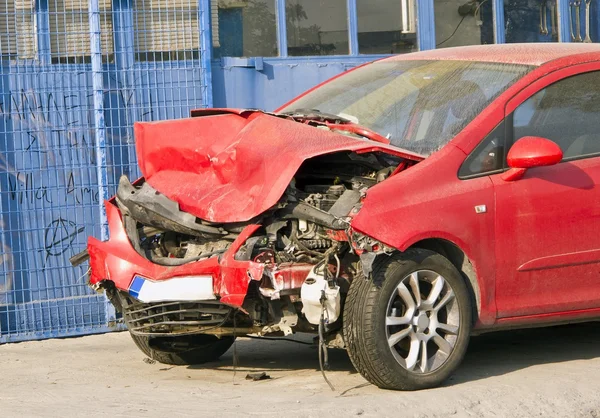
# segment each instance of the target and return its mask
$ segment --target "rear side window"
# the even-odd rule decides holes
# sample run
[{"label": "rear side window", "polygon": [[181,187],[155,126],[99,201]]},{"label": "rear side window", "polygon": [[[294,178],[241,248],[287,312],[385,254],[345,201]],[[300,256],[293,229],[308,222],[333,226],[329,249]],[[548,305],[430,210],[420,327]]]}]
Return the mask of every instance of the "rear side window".
[{"label": "rear side window", "polygon": [[504,120],[480,143],[464,162],[459,171],[459,178],[464,179],[490,174],[502,170],[504,165],[505,143],[505,128],[506,124]]},{"label": "rear side window", "polygon": [[600,72],[591,72],[570,77],[559,81],[538,92],[518,107],[514,113],[513,120],[513,132],[515,141],[525,136],[537,136],[549,139],[557,143],[563,151],[565,160],[585,157],[600,154]]}]

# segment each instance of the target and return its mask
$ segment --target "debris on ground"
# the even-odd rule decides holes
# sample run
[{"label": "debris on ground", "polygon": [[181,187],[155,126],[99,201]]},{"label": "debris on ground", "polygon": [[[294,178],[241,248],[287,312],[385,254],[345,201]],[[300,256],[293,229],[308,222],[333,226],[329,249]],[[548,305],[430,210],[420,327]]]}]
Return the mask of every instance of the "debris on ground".
[{"label": "debris on ground", "polygon": [[246,380],[258,381],[263,380],[267,380],[272,378],[264,372],[260,372],[262,373],[250,373],[246,375]]}]

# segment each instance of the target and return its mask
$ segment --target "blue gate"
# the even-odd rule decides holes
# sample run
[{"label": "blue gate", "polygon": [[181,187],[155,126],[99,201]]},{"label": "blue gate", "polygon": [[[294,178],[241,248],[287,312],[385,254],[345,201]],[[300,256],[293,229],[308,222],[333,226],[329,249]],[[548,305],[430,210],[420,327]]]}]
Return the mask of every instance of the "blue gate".
[{"label": "blue gate", "polygon": [[108,237],[103,201],[114,193],[120,175],[138,176],[132,127],[134,122],[186,117],[190,109],[211,106],[210,52],[210,9],[208,0],[0,0],[0,343],[30,339],[104,332],[118,327],[114,311],[103,295],[94,294],[87,286],[86,267],[72,268],[67,259],[85,248],[87,236]]}]

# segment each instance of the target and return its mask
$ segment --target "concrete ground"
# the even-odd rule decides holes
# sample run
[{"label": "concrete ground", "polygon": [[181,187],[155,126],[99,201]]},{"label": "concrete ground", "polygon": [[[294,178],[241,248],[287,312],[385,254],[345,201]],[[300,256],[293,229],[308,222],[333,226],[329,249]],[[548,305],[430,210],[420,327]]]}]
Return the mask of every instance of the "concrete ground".
[{"label": "concrete ground", "polygon": [[[497,333],[473,338],[464,364],[446,386],[436,389],[411,393],[384,391],[370,385],[354,371],[345,351],[329,351],[332,370],[327,374],[337,391],[331,392],[318,371],[317,351],[313,347],[286,342],[268,342],[240,339],[236,345],[240,365],[234,371],[232,348],[219,362],[201,367],[176,367],[147,363],[125,332],[79,338],[0,345],[0,417],[41,416],[64,417],[72,416],[149,417],[208,416],[347,417],[351,416],[440,417],[600,417],[600,323]],[[245,380],[247,372],[265,371],[272,379],[257,382]]]}]

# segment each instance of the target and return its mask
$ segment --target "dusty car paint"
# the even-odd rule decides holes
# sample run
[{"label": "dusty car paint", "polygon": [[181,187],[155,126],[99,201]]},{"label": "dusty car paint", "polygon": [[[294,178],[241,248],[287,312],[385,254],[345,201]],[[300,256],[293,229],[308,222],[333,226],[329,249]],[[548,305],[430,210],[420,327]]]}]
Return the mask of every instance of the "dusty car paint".
[{"label": "dusty car paint", "polygon": [[181,209],[207,221],[216,222],[237,222],[246,221],[264,212],[277,203],[302,163],[315,156],[343,151],[353,151],[359,153],[381,151],[419,162],[424,157],[391,146],[357,138],[353,138],[270,115],[257,111],[244,111],[236,115],[223,110],[223,114],[163,122],[139,123],[135,125],[136,145],[140,168],[146,180],[155,188],[179,204]]},{"label": "dusty car paint", "polygon": [[[428,251],[443,255],[463,278],[473,303],[474,333],[507,327],[533,326],[591,319],[600,316],[599,280],[595,267],[600,263],[595,234],[595,216],[568,201],[588,202],[596,199],[594,184],[600,182],[599,164],[589,159],[572,161],[568,178],[562,178],[558,167],[548,167],[544,178],[536,178],[526,165],[541,147],[545,150],[531,167],[555,165],[562,157],[557,146],[544,138],[532,138],[535,149],[511,158],[495,171],[465,178],[458,174],[468,156],[504,119],[533,94],[559,80],[585,72],[600,71],[600,49],[595,45],[509,45],[432,51],[391,58],[386,61],[435,60],[511,63],[531,66],[529,71],[503,91],[446,144],[427,157],[386,143],[386,138],[349,121],[294,118],[288,114],[238,109],[193,110],[191,119],[135,124],[138,158],[144,178],[131,185],[126,178],[116,198],[106,203],[111,237],[106,243],[90,237],[91,286],[106,290],[114,303],[129,315],[143,311],[147,322],[138,334],[148,337],[196,333],[218,335],[290,333],[297,331],[318,333],[320,346],[348,347],[340,328],[339,307],[354,280],[371,279],[373,261],[400,254]],[[135,275],[154,282],[190,275],[212,276],[215,299],[232,310],[215,328],[157,313],[164,305],[140,306],[128,290]],[[327,294],[305,293],[303,288],[315,283],[315,278],[325,277],[338,311],[329,310]],[[184,235],[173,233],[180,211],[194,216],[198,227],[187,222]],[[413,309],[419,338],[427,338],[428,314]],[[402,322],[404,313],[385,318],[386,328]],[[183,303],[176,313],[205,309],[209,314],[211,307],[190,308]],[[384,383],[381,387],[404,388],[403,384]],[[418,388],[432,385],[425,380],[410,387]],[[573,224],[560,222],[556,209]],[[143,189],[150,199],[134,199]],[[551,235],[551,246],[538,238]],[[424,374],[427,370],[427,356],[420,366]],[[508,134],[502,144],[511,147]],[[581,171],[590,177],[582,183]],[[318,311],[303,312],[310,305]]]}]

